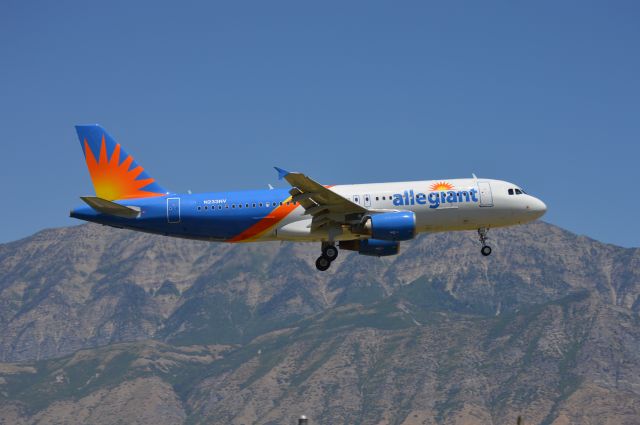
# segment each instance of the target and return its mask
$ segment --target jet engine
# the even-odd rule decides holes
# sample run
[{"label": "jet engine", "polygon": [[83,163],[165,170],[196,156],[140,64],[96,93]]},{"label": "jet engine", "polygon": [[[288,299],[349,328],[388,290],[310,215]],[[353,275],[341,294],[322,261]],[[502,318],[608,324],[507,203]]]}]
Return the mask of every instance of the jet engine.
[{"label": "jet engine", "polygon": [[401,241],[415,238],[416,224],[415,214],[410,211],[400,211],[398,212],[393,212],[374,214],[365,217],[360,224],[354,227],[354,233],[368,235],[375,239],[389,241]]}]

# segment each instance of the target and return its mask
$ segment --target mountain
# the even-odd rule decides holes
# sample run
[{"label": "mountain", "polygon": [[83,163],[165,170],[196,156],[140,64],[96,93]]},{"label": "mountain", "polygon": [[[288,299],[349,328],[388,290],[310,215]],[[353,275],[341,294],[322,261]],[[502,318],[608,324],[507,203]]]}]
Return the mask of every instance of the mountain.
[{"label": "mountain", "polygon": [[288,424],[303,412],[316,424],[511,424],[522,414],[526,424],[640,424],[640,250],[606,245],[543,223],[491,231],[493,256],[482,258],[474,232],[423,235],[403,245],[399,256],[378,259],[342,252],[327,273],[316,272],[314,262],[320,248],[314,244],[212,244],[160,237],[93,225],[43,231],[27,239],[0,246],[0,423],[145,423]]}]

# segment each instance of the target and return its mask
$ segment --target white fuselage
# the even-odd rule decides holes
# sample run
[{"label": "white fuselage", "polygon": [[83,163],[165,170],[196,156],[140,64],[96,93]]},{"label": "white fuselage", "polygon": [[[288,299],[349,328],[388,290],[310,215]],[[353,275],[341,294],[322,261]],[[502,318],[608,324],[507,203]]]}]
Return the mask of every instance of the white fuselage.
[{"label": "white fuselage", "polygon": [[[499,227],[520,224],[532,221],[542,216],[546,210],[546,205],[540,200],[523,192],[517,185],[501,180],[467,178],[459,179],[368,184],[340,185],[331,187],[332,190],[355,203],[371,210],[384,211],[412,211],[415,215],[417,232],[435,232]],[[304,214],[304,209],[300,206],[294,210],[272,230],[262,235],[261,240],[282,240],[311,241],[328,240],[328,230],[311,231],[311,217]],[[362,237],[352,234],[345,226],[329,239],[346,240]]]}]

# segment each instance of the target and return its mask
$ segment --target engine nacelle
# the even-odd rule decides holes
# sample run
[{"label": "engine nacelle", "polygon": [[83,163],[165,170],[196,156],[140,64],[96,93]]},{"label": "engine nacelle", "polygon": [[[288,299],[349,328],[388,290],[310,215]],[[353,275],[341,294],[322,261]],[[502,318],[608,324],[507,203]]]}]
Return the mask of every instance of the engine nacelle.
[{"label": "engine nacelle", "polygon": [[401,211],[399,212],[393,212],[374,214],[365,218],[363,223],[358,230],[363,234],[369,235],[374,239],[390,241],[400,241],[413,239],[415,235],[416,225],[416,221],[415,214],[410,211]]},{"label": "engine nacelle", "polygon": [[399,242],[375,239],[365,239],[363,240],[359,240],[341,241],[339,244],[340,248],[346,250],[359,251],[357,252],[362,255],[382,257],[383,256],[389,256],[398,254],[399,250]]}]

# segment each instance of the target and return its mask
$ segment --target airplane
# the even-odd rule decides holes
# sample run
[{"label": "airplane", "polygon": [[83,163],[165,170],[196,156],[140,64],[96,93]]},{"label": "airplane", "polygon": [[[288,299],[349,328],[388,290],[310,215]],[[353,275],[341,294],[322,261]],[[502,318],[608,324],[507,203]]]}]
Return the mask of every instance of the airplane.
[{"label": "airplane", "polygon": [[321,254],[316,261],[316,269],[326,271],[337,257],[340,249],[378,257],[398,254],[400,242],[410,240],[420,233],[471,230],[477,230],[483,256],[491,255],[492,249],[487,243],[489,229],[526,223],[540,218],[548,209],[543,201],[528,194],[518,185],[505,181],[473,177],[469,178],[366,184],[324,185],[299,172],[290,172],[275,166],[279,177],[290,184],[291,189],[270,189],[203,193],[174,193],[159,185],[99,124],[75,126],[96,195],[80,197],[87,204],[71,210],[70,217],[115,227],[168,236],[207,241],[236,243],[243,242],[281,241],[320,242]]}]

